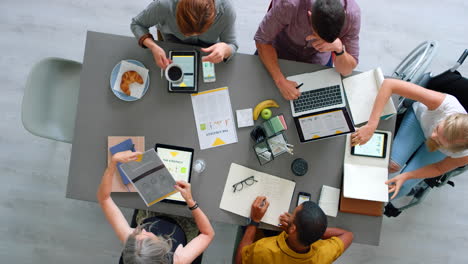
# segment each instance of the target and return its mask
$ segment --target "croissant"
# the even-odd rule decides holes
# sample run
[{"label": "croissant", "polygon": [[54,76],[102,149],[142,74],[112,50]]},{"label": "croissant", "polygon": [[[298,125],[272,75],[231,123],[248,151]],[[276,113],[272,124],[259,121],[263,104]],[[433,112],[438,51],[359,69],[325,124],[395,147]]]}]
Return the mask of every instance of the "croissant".
[{"label": "croissant", "polygon": [[129,96],[130,96],[131,92],[130,91],[130,84],[136,82],[140,84],[143,84],[143,80],[141,76],[135,71],[126,71],[122,76],[121,82],[120,86],[122,91]]}]

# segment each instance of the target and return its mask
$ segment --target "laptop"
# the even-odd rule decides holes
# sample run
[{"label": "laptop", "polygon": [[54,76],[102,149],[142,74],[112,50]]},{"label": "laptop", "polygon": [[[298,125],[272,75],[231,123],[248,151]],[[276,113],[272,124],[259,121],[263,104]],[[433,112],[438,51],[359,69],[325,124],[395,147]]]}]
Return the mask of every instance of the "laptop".
[{"label": "laptop", "polygon": [[334,68],[287,77],[287,79],[304,85],[300,86],[301,95],[298,99],[290,101],[292,115],[300,138],[300,142],[304,143],[354,132],[355,128],[347,108],[346,100],[341,78]]}]

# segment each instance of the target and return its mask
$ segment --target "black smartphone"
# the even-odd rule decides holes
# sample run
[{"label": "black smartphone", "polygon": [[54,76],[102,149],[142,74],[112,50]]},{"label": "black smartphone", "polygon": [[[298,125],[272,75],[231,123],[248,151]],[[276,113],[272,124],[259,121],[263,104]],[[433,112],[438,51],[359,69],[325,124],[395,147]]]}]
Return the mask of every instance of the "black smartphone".
[{"label": "black smartphone", "polygon": [[299,192],[298,195],[297,202],[297,206],[298,206],[304,202],[312,200],[311,199],[311,195],[309,193],[303,192]]}]

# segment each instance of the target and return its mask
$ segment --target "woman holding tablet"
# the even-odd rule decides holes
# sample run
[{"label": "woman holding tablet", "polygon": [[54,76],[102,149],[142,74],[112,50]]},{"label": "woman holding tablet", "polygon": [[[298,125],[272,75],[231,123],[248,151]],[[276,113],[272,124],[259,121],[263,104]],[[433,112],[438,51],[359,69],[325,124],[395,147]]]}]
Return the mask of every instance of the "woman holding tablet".
[{"label": "woman holding tablet", "polygon": [[179,191],[186,202],[198,227],[200,234],[192,240],[187,243],[185,235],[181,228],[176,222],[169,219],[155,217],[143,220],[143,224],[135,228],[131,228],[123,215],[110,196],[113,176],[117,169],[115,165],[119,162],[124,163],[137,159],[138,152],[125,151],[117,153],[112,157],[111,162],[105,171],[97,193],[97,198],[106,217],[119,239],[124,245],[121,262],[126,264],[131,263],[192,263],[208,246],[213,239],[215,234],[213,229],[208,219],[192,198],[190,184],[182,181],[177,181],[175,188]]},{"label": "woman holding tablet", "polygon": [[454,96],[427,89],[414,84],[398,80],[386,79],[383,83],[376,98],[371,115],[367,124],[351,135],[352,145],[365,144],[372,136],[379,122],[381,114],[385,104],[394,93],[416,101],[405,114],[394,140],[389,168],[391,173],[399,171],[406,164],[401,173],[386,182],[389,186],[389,192],[393,194],[391,199],[407,195],[416,184],[425,178],[435,177],[462,166],[468,164],[468,115],[464,108]]},{"label": "woman holding tablet", "polygon": [[210,54],[202,59],[214,63],[218,63],[231,57],[238,50],[234,27],[236,17],[234,9],[229,0],[156,0],[138,15],[132,19],[131,26],[131,30],[137,39],[140,46],[148,48],[151,50],[157,65],[161,68],[165,69],[171,62],[167,57],[165,51],[154,42],[154,38],[149,32],[150,27],[155,26],[161,33],[165,41],[175,42],[203,46],[202,51]]}]

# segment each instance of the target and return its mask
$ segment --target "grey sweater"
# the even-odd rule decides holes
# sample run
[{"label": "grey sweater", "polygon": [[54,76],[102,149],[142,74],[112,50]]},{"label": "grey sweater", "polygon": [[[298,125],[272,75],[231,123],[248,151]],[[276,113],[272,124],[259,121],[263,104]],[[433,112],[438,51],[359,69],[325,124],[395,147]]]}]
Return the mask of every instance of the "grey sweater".
[{"label": "grey sweater", "polygon": [[171,41],[172,40],[195,45],[199,45],[203,43],[210,45],[214,44],[218,42],[223,42],[230,45],[233,54],[237,51],[238,47],[236,40],[234,25],[236,17],[234,9],[229,0],[215,0],[216,16],[214,22],[206,32],[200,35],[187,37],[182,34],[177,26],[176,17],[176,8],[179,0],[155,0],[142,12],[132,19],[131,29],[138,41],[144,35],[149,33],[149,28],[155,26],[161,33],[165,40]]}]

